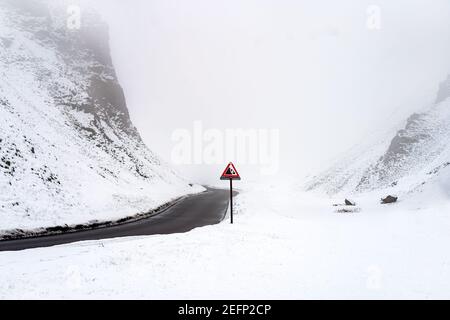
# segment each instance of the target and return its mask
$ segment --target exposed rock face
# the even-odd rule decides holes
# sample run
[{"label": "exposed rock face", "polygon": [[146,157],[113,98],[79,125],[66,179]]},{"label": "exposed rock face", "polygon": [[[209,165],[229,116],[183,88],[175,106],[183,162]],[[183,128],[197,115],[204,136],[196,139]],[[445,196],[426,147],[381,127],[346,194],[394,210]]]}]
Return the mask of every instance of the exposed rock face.
[{"label": "exposed rock face", "polygon": [[0,0],[0,230],[20,226],[25,228],[74,222],[81,223],[91,219],[109,219],[148,210],[177,196],[197,190],[195,186],[191,187],[145,146],[131,121],[123,92],[116,75],[109,50],[108,28],[95,13],[83,8],[82,22],[80,30],[67,29],[67,8],[62,1],[20,0]]},{"label": "exposed rock face", "polygon": [[307,186],[308,190],[321,189],[331,194],[343,191],[349,192],[353,191],[362,192],[384,188],[402,188],[406,190],[411,190],[421,185],[434,176],[439,174],[448,162],[450,158],[450,75],[440,86],[436,100],[436,104],[430,107],[426,112],[411,115],[407,120],[404,128],[398,131],[388,143],[381,142],[357,150],[348,157],[334,166],[323,174],[311,180]]},{"label": "exposed rock face", "polygon": [[437,99],[438,103],[431,108],[427,112],[419,114],[414,114],[408,118],[404,129],[399,130],[392,140],[387,150],[377,162],[366,170],[356,188],[362,191],[375,187],[386,187],[392,185],[398,180],[414,172],[419,172],[427,167],[436,160],[441,163],[440,157],[445,155],[450,150],[450,109],[448,103],[444,100],[443,88],[444,84],[441,84]]},{"label": "exposed rock face", "polygon": [[[42,84],[46,84],[57,105],[67,106],[95,115],[95,124],[100,134],[101,128],[100,122],[104,121],[111,125],[113,124],[127,133],[138,137],[138,133],[131,123],[123,91],[119,83],[112,63],[109,46],[108,27],[94,11],[83,11],[83,18],[81,28],[77,30],[68,30],[66,21],[68,14],[64,11],[67,7],[63,5],[47,5],[45,1],[29,0],[6,0],[5,7],[8,11],[7,21],[23,34],[31,34],[35,43],[56,54],[65,68],[56,74],[42,65],[33,64],[41,70],[39,79]],[[73,87],[59,83],[62,77],[72,82]],[[16,63],[21,63],[19,59]],[[35,60],[29,62],[39,62]]]}]

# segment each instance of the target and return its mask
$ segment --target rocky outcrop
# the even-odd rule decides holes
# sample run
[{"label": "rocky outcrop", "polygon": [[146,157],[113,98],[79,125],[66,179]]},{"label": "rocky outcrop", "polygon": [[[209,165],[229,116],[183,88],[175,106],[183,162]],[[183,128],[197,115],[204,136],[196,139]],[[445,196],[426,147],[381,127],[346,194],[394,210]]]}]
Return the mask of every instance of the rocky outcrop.
[{"label": "rocky outcrop", "polygon": [[82,25],[79,30],[67,29],[67,6],[62,1],[22,0],[1,0],[0,5],[0,231],[14,226],[27,227],[45,227],[63,223],[82,223],[90,220],[103,219],[111,220],[153,209],[165,202],[187,193],[200,191],[196,186],[191,186],[146,147],[130,119],[125,97],[113,66],[109,46],[108,27],[95,12],[83,7]]},{"label": "rocky outcrop", "polygon": [[364,192],[379,189],[393,188],[402,189],[404,193],[413,190],[432,178],[429,172],[435,172],[435,168],[439,168],[449,161],[450,157],[450,75],[446,81],[442,82],[437,93],[436,103],[423,112],[411,115],[406,121],[405,127],[397,131],[393,138],[383,140],[389,143],[381,141],[366,145],[350,152],[349,156],[339,162],[324,173],[310,180],[307,185],[308,190],[321,189],[330,194],[342,192]]}]

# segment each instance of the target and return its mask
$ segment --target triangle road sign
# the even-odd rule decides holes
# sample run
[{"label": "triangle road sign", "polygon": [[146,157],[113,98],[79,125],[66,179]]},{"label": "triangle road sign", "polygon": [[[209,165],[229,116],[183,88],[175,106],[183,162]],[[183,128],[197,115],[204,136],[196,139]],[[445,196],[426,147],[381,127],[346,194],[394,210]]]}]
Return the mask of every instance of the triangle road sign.
[{"label": "triangle road sign", "polygon": [[230,179],[235,180],[239,180],[241,179],[239,174],[236,169],[233,163],[231,162],[230,162],[225,169],[222,174],[220,179],[223,180],[228,180]]}]

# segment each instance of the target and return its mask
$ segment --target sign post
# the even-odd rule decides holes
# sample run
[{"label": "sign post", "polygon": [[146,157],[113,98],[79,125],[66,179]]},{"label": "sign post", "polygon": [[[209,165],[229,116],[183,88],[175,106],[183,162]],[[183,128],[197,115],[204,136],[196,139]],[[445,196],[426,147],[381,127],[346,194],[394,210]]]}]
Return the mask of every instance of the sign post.
[{"label": "sign post", "polygon": [[232,181],[235,180],[241,180],[240,176],[232,162],[230,162],[225,169],[222,174],[220,178],[222,180],[229,180],[230,182],[230,219],[232,225],[233,223],[233,189],[232,191],[233,186]]}]

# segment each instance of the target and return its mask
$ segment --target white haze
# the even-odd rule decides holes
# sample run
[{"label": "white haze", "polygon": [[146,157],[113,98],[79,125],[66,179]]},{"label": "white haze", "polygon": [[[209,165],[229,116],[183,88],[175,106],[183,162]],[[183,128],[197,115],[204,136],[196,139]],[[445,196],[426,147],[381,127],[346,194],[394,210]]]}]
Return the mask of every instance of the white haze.
[{"label": "white haze", "polygon": [[[280,128],[280,174],[299,176],[327,166],[331,160],[372,133],[400,124],[406,116],[431,104],[434,99],[438,84],[450,71],[450,0],[397,0],[375,1],[353,0],[330,1],[268,0],[129,0],[90,0],[98,9],[110,26],[112,53],[120,81],[124,88],[132,118],[148,146],[169,161],[174,144],[170,138],[176,128],[192,129],[194,120],[202,120],[205,128]],[[190,165],[178,168],[194,180],[205,183],[215,183],[223,166]],[[369,30],[366,26],[368,5],[378,5],[381,10],[381,30]],[[241,166],[241,175],[258,179],[258,170]]]}]

